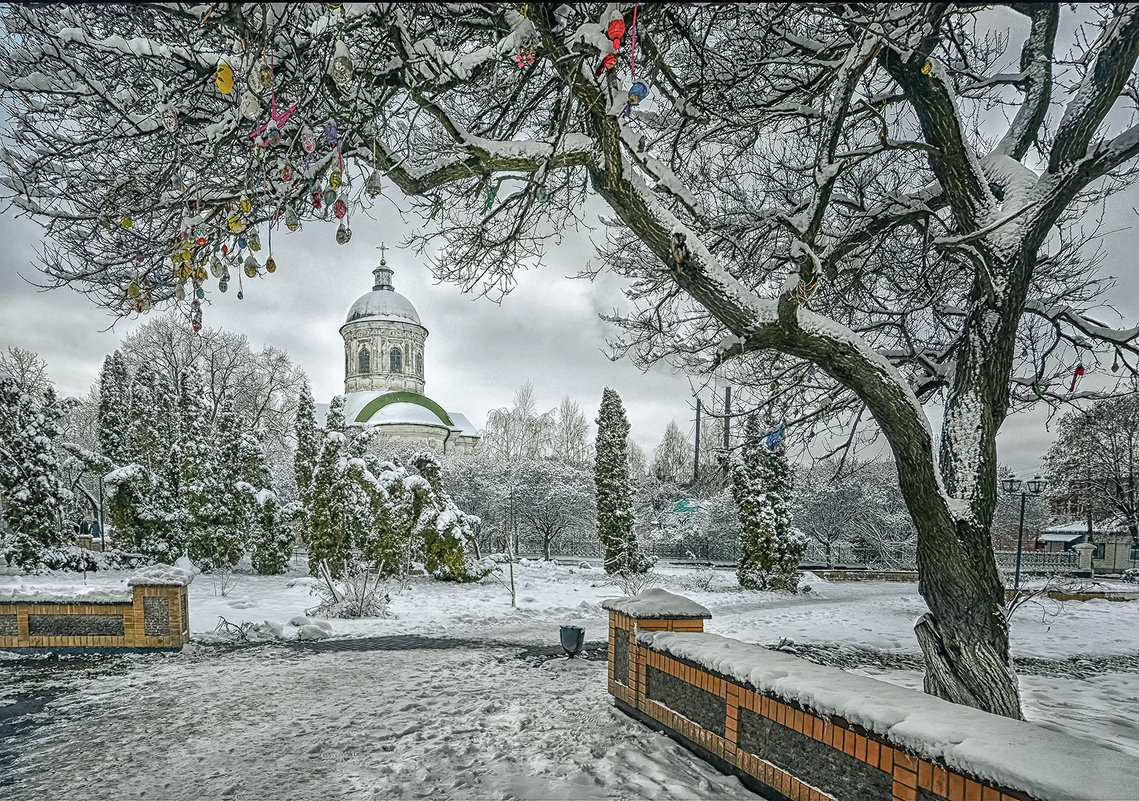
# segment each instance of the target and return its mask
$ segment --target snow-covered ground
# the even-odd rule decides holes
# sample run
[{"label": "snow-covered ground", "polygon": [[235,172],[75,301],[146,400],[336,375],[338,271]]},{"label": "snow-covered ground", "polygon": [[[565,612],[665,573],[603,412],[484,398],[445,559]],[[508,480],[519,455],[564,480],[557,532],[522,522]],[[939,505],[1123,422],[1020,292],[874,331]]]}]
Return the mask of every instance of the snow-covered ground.
[{"label": "snow-covered ground", "polygon": [[[230,789],[237,798],[324,796],[555,798],[634,797],[685,798],[747,796],[746,791],[663,738],[610,710],[603,663],[557,660],[538,667],[516,657],[521,644],[556,647],[559,624],[583,625],[589,642],[606,638],[606,617],[599,602],[622,593],[597,569],[532,562],[517,567],[518,608],[512,610],[507,589],[494,582],[460,586],[415,578],[402,590],[392,585],[391,619],[329,622],[335,637],[413,634],[484,641],[472,650],[323,653],[273,645],[232,650],[213,645],[219,615],[233,623],[268,621],[290,638],[299,630],[288,622],[317,604],[305,576],[240,576],[224,595],[221,578],[201,575],[189,588],[193,643],[180,655],[116,659],[117,668],[52,679],[67,686],[43,711],[43,723],[22,731],[10,781],[29,797],[217,797]],[[911,625],[924,608],[915,584],[811,581],[811,592],[795,597],[739,591],[730,572],[658,567],[657,585],[700,602],[714,613],[706,630],[768,646],[784,641],[872,650],[911,659],[918,651]],[[1101,672],[1088,679],[1026,674],[1021,681],[1029,718],[1139,755],[1139,673]],[[1025,608],[1012,621],[1015,655],[1051,659],[1139,654],[1139,603],[1069,602],[1054,619]],[[74,575],[0,578],[0,589],[74,585]],[[920,686],[920,673],[865,665],[857,671],[905,686]],[[113,590],[124,586],[128,574],[89,574],[87,588]],[[5,662],[0,660],[0,709],[5,704]],[[91,754],[98,755],[98,786],[92,784]]]}]

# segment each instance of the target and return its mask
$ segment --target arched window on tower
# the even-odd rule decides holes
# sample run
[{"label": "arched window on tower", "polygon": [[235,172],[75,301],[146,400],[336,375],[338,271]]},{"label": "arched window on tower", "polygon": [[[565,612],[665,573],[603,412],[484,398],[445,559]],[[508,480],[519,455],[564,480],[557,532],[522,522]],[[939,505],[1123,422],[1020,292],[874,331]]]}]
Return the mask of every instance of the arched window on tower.
[{"label": "arched window on tower", "polygon": [[359,373],[366,374],[370,373],[370,350],[365,346],[360,351],[358,357],[359,369]]},{"label": "arched window on tower", "polygon": [[390,353],[390,371],[394,373],[402,373],[402,351],[397,347],[393,347]]},{"label": "arched window on tower", "polygon": [[423,377],[423,360],[421,352],[417,352],[416,357],[416,372],[418,376]]}]

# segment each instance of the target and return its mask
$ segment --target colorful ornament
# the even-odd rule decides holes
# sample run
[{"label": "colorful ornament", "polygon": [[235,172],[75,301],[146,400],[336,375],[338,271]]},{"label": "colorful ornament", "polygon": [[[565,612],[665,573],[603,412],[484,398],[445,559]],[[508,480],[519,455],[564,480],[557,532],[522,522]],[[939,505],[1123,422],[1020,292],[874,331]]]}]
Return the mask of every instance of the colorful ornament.
[{"label": "colorful ornament", "polygon": [[333,190],[339,189],[341,184],[341,173],[338,171],[333,171],[330,175],[329,179],[330,185]]},{"label": "colorful ornament", "polygon": [[220,292],[226,293],[228,289],[228,281],[224,280],[220,280],[218,287]]},{"label": "colorful ornament", "polygon": [[200,282],[204,281],[207,276],[206,270],[203,267],[199,266],[193,271],[193,277],[195,281]]},{"label": "colorful ornament", "polygon": [[261,247],[261,243],[258,232],[254,230],[249,237],[248,243],[249,249],[255,252],[260,251]]},{"label": "colorful ornament", "polygon": [[133,281],[128,284],[126,291],[128,297],[132,299],[139,297],[140,293],[140,289],[139,284],[135,281]]},{"label": "colorful ornament", "polygon": [[595,77],[599,77],[602,73],[611,69],[615,66],[617,60],[614,54],[610,53],[603,58],[595,73]]},{"label": "colorful ornament", "polygon": [[933,66],[931,60],[926,60],[921,68],[921,74],[925,75],[927,76],[931,74]]},{"label": "colorful ornament", "polygon": [[245,230],[245,225],[239,216],[235,215],[229,218],[228,223],[229,230],[233,233],[238,234]]},{"label": "colorful ornament", "polygon": [[343,196],[336,198],[333,208],[333,212],[336,218],[340,219],[344,218],[348,210],[347,205]]},{"label": "colorful ornament", "polygon": [[237,243],[239,249],[243,249],[247,247],[247,242],[246,237],[242,236],[238,238]]},{"label": "colorful ornament", "polygon": [[184,300],[186,295],[185,290],[184,284],[180,283],[175,286],[175,298],[180,301]]},{"label": "colorful ornament", "polygon": [[285,226],[291,231],[297,231],[300,227],[300,223],[299,218],[295,211],[291,208],[288,208],[285,217]]},{"label": "colorful ornament", "polygon": [[204,299],[205,295],[204,288],[198,287],[195,293],[196,299]]},{"label": "colorful ornament", "polygon": [[243,196],[240,201],[240,208],[243,213],[251,213],[253,206],[252,201],[247,196]]},{"label": "colorful ornament", "polygon": [[291,164],[287,163],[283,169],[281,175],[281,180],[286,183],[291,181],[293,177],[293,168]]},{"label": "colorful ornament", "polygon": [[265,141],[268,147],[275,147],[280,143],[281,135],[278,125],[275,121],[272,121],[267,124],[265,132]]},{"label": "colorful ornament", "polygon": [[258,275],[258,269],[259,265],[256,259],[250,254],[244,262],[244,271],[246,276],[251,278]]},{"label": "colorful ornament", "polygon": [[352,80],[354,69],[350,54],[346,46],[343,42],[338,40],[334,49],[334,56],[332,60],[332,75],[334,80],[338,86],[343,87]]},{"label": "colorful ornament", "polygon": [[273,257],[269,257],[265,264],[265,268],[266,272],[271,274],[275,272],[277,268],[276,262]]},{"label": "colorful ornament", "polygon": [[312,197],[313,208],[316,210],[320,210],[322,207],[322,194],[318,191],[314,191]]},{"label": "colorful ornament", "polygon": [[223,94],[228,95],[233,92],[235,80],[233,71],[229,64],[224,61],[219,61],[215,74],[215,82],[217,89]]},{"label": "colorful ornament", "polygon": [[120,223],[122,227],[128,229],[132,227],[133,221],[131,217],[127,215],[123,215],[121,218]]},{"label": "colorful ornament", "polygon": [[330,206],[335,202],[337,197],[337,193],[333,189],[329,188],[323,192],[323,200],[325,204]]},{"label": "colorful ornament", "polygon": [[625,24],[623,19],[615,19],[608,24],[607,31],[607,36],[612,41],[614,50],[620,49],[621,43],[621,39],[625,32]]},{"label": "colorful ornament", "polygon": [[637,105],[647,97],[648,92],[648,88],[645,83],[638,81],[632,84],[629,91],[629,105]]},{"label": "colorful ornament", "polygon": [[210,272],[214,278],[221,278],[224,273],[224,269],[222,263],[218,258],[215,257],[210,260]]},{"label": "colorful ornament", "polygon": [[1074,392],[1077,382],[1085,373],[1085,369],[1082,364],[1078,364],[1074,372],[1069,390],[1069,392]]},{"label": "colorful ornament", "polygon": [[316,140],[314,132],[306,126],[301,133],[301,141],[302,149],[307,153],[312,153],[316,147]]},{"label": "colorful ornament", "polygon": [[135,302],[134,307],[136,312],[140,314],[145,311],[146,307],[144,299],[140,297]]},{"label": "colorful ornament", "polygon": [[342,222],[337,230],[336,239],[337,243],[342,245],[346,244],[350,241],[352,234],[351,230]]},{"label": "colorful ornament", "polygon": [[339,130],[335,121],[330,119],[326,124],[324,128],[323,135],[325,142],[331,145],[336,144],[340,138]]}]

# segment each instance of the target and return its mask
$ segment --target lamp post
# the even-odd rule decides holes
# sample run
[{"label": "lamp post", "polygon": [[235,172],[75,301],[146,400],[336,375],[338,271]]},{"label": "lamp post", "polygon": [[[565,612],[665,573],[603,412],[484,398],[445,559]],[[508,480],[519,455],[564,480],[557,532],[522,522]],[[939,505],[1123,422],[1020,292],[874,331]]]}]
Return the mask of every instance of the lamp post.
[{"label": "lamp post", "polygon": [[1011,474],[1009,477],[1001,480],[1001,488],[1008,494],[1019,494],[1021,498],[1017,551],[1016,556],[1014,580],[1014,593],[1019,590],[1023,541],[1023,534],[1026,500],[1029,495],[1036,496],[1041,495],[1048,483],[1037,476],[1027,482],[1023,482]]}]

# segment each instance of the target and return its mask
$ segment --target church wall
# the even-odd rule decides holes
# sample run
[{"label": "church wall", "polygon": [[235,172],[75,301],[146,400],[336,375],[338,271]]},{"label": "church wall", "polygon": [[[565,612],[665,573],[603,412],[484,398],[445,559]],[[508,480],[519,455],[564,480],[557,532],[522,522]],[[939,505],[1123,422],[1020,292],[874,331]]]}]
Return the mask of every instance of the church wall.
[{"label": "church wall", "polygon": [[[424,363],[424,348],[427,332],[419,326],[386,321],[371,321],[363,320],[346,324],[341,330],[345,343],[346,371],[345,392],[372,391],[407,391],[424,394],[425,379],[420,370]],[[390,354],[393,347],[399,347],[402,353],[403,371],[395,374],[390,371]],[[370,372],[366,374],[359,373],[359,353],[365,345],[370,353]]]},{"label": "church wall", "polygon": [[433,450],[441,454],[472,452],[480,439],[476,436],[461,435],[452,431],[448,439],[446,428],[409,424],[385,424],[374,426],[379,432],[379,437],[374,441],[372,446],[380,456],[386,458],[391,455],[385,451],[391,447],[399,451],[421,447]]}]

